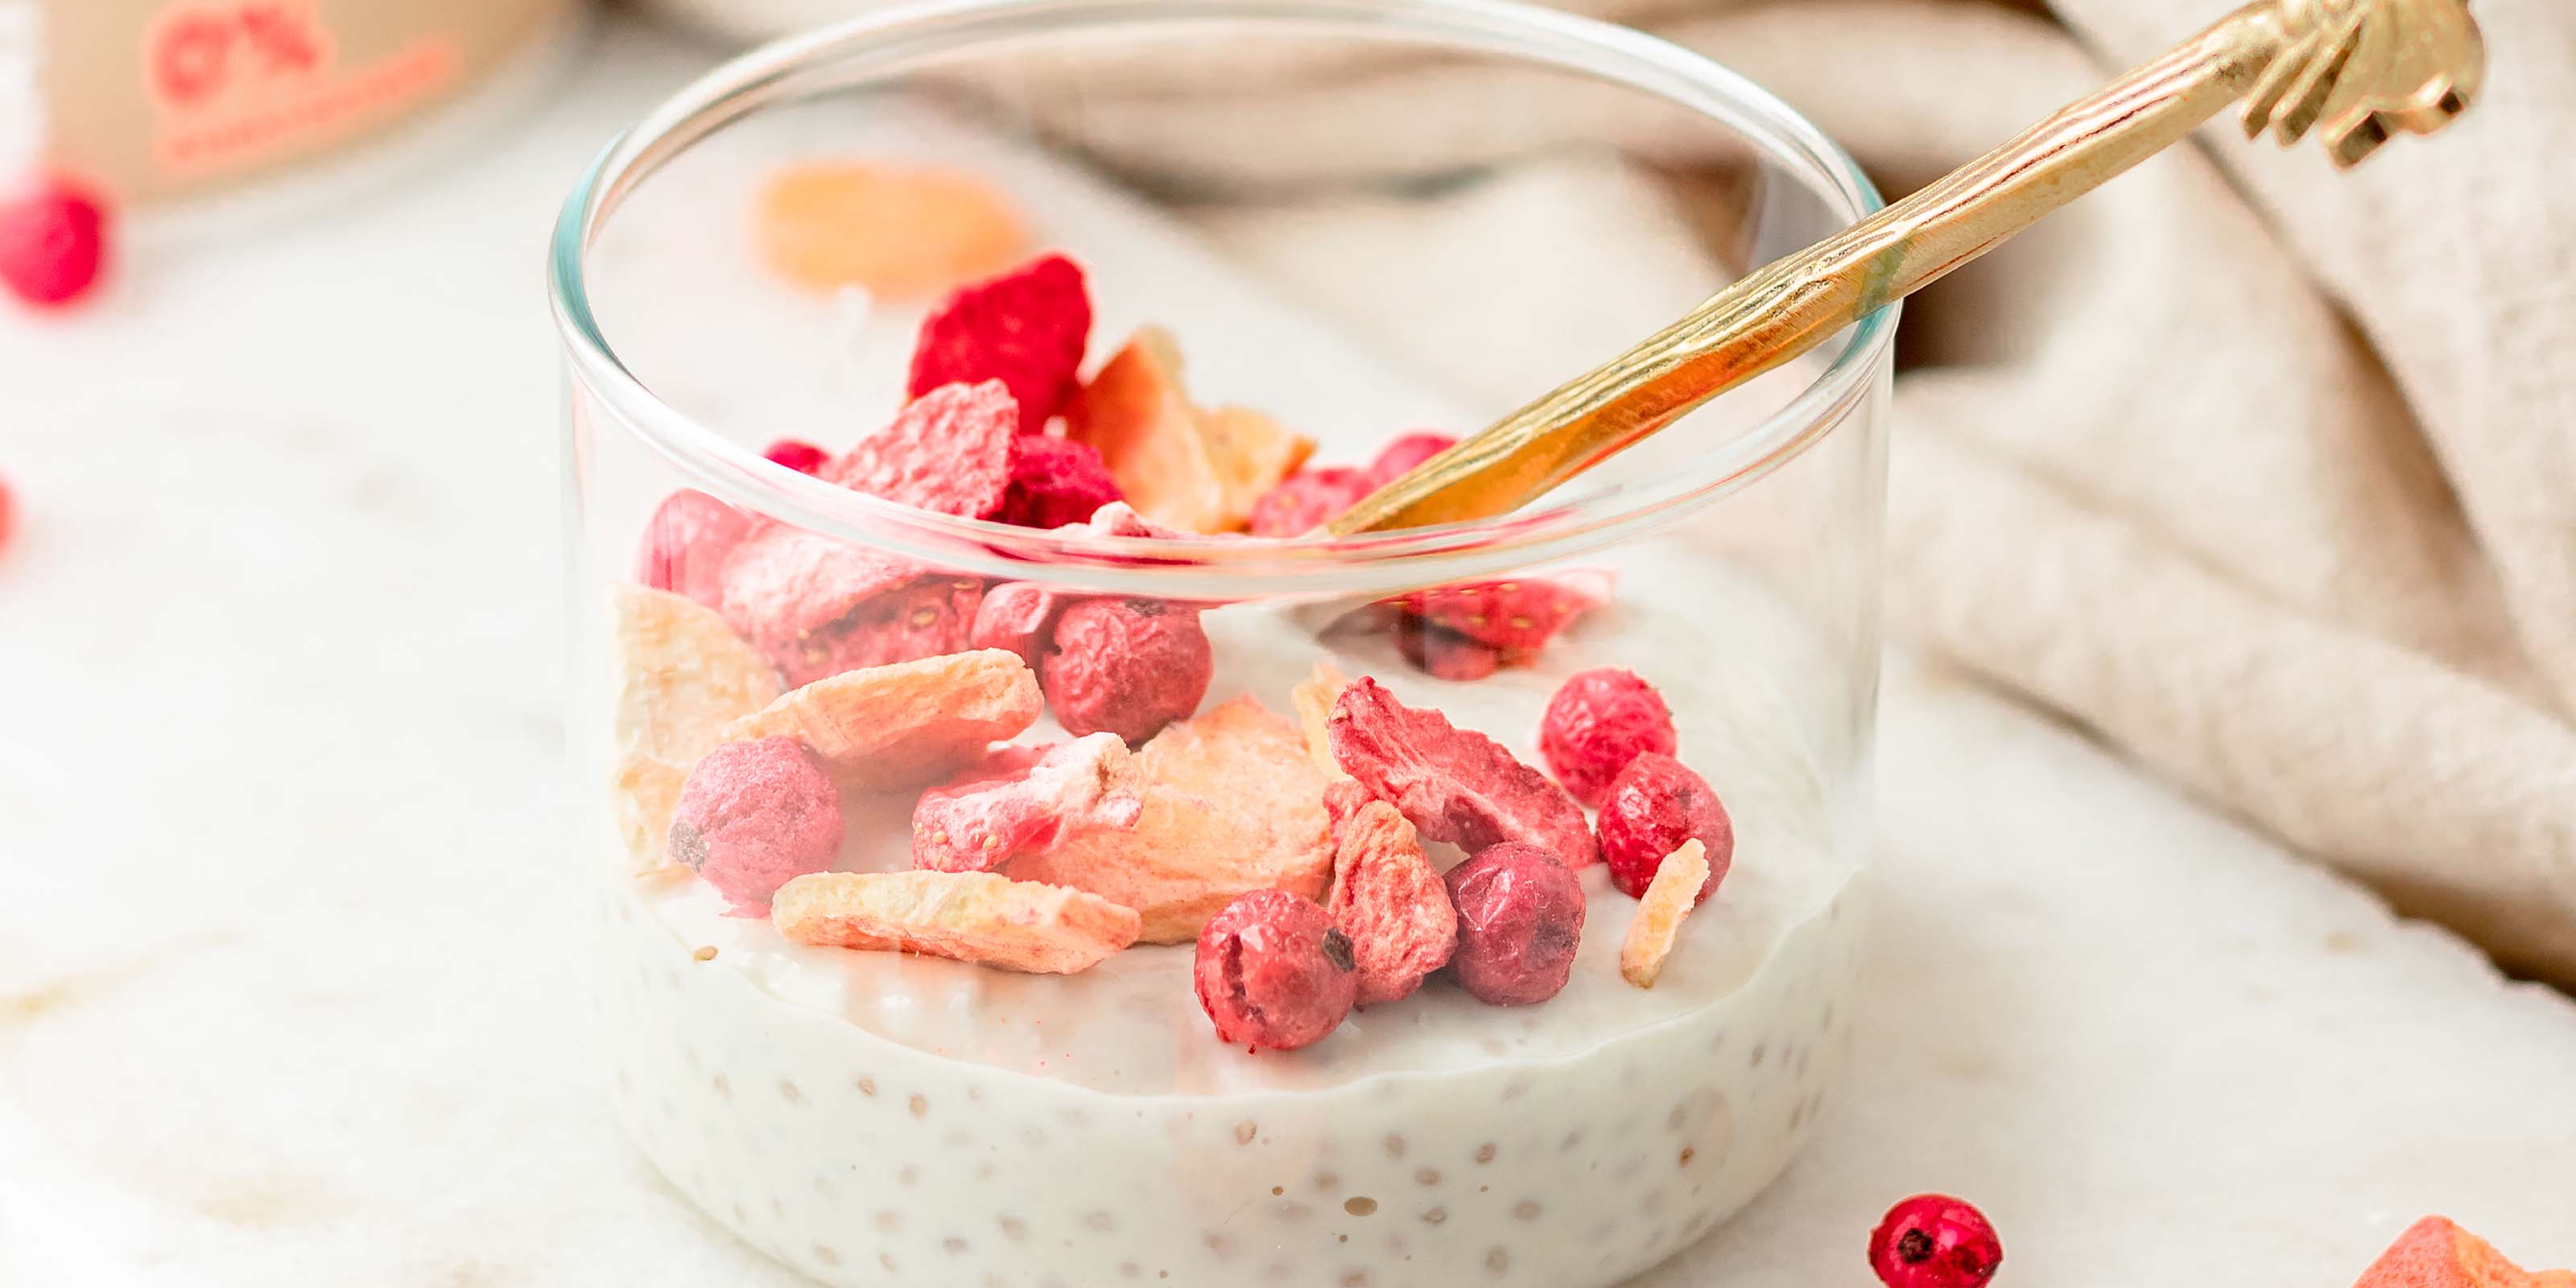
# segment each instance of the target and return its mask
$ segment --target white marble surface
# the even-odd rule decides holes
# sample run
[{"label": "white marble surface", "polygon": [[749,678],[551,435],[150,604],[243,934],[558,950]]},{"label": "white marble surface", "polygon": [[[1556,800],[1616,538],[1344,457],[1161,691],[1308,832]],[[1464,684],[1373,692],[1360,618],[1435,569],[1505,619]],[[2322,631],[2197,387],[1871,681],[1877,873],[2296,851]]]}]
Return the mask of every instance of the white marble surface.
[{"label": "white marble surface", "polygon": [[[104,307],[65,321],[0,315],[0,465],[27,513],[0,569],[0,1283],[626,1287],[791,1283],[698,1219],[643,1170],[605,1115],[573,1005],[567,810],[558,749],[556,382],[537,269],[552,206],[597,143],[708,56],[655,36],[619,30],[521,132],[374,195],[206,246],[147,245]],[[1894,668],[1884,718],[1880,930],[1859,1064],[1809,1156],[1747,1214],[1652,1284],[1866,1284],[1861,1241],[1884,1204],[1916,1188],[1951,1188],[1983,1203],[2004,1231],[2008,1284],[2343,1284],[2409,1219],[2444,1210],[2530,1263],[2576,1264],[2576,1007],[2557,994],[2500,983],[2469,950],[2133,775],[2079,739],[1931,671]]]}]

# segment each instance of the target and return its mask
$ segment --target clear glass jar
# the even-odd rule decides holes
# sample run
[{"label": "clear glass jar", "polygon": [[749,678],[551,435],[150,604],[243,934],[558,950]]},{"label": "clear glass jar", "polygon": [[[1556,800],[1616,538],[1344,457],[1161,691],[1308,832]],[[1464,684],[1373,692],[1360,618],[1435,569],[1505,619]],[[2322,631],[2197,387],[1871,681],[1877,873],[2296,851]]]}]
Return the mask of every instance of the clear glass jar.
[{"label": "clear glass jar", "polygon": [[[1874,208],[1867,180],[1807,122],[1718,66],[1637,33],[1539,10],[1463,0],[1050,0],[899,12],[755,50],[686,89],[611,146],[570,196],[554,240],[550,280],[566,353],[573,750],[592,843],[575,856],[604,935],[594,954],[616,1104],[639,1145],[671,1182],[742,1239],[829,1284],[1612,1284],[1667,1257],[1739,1209],[1795,1155],[1842,1063],[1863,932],[1860,867],[1878,653],[1879,551],[1893,308],[1508,519],[1337,541],[1043,530],[914,510],[769,462],[759,445],[793,435],[837,453],[895,415],[922,302],[805,292],[761,268],[746,224],[764,176],[817,154],[930,161],[990,183],[1090,273],[1092,372],[1143,322],[1162,323],[1189,357],[1189,400],[1252,407],[1318,440],[1315,462],[1359,462],[1402,429],[1467,430],[1510,408],[1443,387],[1281,302],[1191,237],[1172,210],[1431,191],[1509,166],[1533,149],[1726,175],[1719,245],[1738,271],[1810,242]],[[1731,819],[1732,866],[1681,927],[1653,988],[1623,980],[1620,951],[1641,902],[1585,866],[1579,943],[1562,990],[1536,1004],[1486,1005],[1447,969],[1291,1050],[1223,1040],[1194,988],[1195,935],[1243,890],[1282,887],[1323,939],[1269,928],[1203,951],[1274,954],[1283,995],[1216,965],[1217,1006],[1270,1002],[1261,1024],[1328,1009],[1342,963],[1412,944],[1385,932],[1448,894],[1338,820],[1374,793],[1404,807],[1441,870],[1497,839],[1539,839],[1574,864],[1593,836],[1542,781],[1541,712],[1571,673],[1629,667],[1669,704],[1680,761],[1707,781]],[[964,859],[937,821],[1004,815],[933,812],[927,785],[1027,768],[982,758],[987,741],[1048,744],[1101,729],[1054,779],[1053,814]],[[726,533],[639,568],[652,517],[681,489],[723,501]],[[1382,92],[1385,73],[1432,74],[1484,111],[1415,114]],[[1011,597],[1051,607],[998,654],[971,624]],[[1459,929],[1474,950],[1529,964],[1548,947],[1483,919]],[[1397,718],[1390,701],[1488,733],[1522,768]],[[1133,633],[1187,637],[1195,621],[1213,668],[1202,694],[1187,643],[1104,662]],[[1312,689],[1314,730],[1295,696],[1319,662],[1378,684]],[[1386,749],[1451,767],[1405,787]],[[875,878],[924,862],[995,871]],[[1531,395],[1565,371],[1499,372]]]}]

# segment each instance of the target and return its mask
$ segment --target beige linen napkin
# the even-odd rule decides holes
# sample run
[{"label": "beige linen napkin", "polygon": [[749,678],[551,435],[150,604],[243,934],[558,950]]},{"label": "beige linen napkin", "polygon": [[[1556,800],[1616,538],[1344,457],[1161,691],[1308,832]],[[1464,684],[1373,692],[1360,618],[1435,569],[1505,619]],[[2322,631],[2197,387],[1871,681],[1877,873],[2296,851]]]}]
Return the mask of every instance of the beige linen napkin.
[{"label": "beige linen napkin", "polygon": [[[2313,143],[2289,154],[2232,137],[2232,122],[2119,180],[1908,306],[1891,495],[1890,618],[1903,635],[2089,728],[2139,761],[2475,939],[2510,967],[2576,985],[2576,304],[2576,179],[2554,162],[2576,130],[2576,8],[2561,0],[2479,0],[2492,58],[2486,101],[2439,139],[2398,141],[2355,174],[2334,175]],[[1149,185],[1179,173],[1266,182],[1267,190],[1491,163],[1486,181],[1410,203],[1370,197],[1208,208],[1201,224],[1255,271],[1481,405],[1507,405],[1598,359],[1724,279],[1693,231],[1687,191],[1613,163],[1566,159],[1563,144],[1611,139],[1660,166],[1709,169],[1729,160],[1676,151],[1686,134],[1604,87],[1381,57],[1355,63],[1272,41],[1187,58],[1133,59],[1110,77],[1079,51],[1039,54],[992,91],[1033,119],[1069,118],[1096,159]],[[1572,0],[1563,7],[1644,25],[1747,73],[1842,139],[1893,194],[1939,174],[2224,12],[2227,0],[2058,0],[2056,19],[2001,0]],[[810,0],[808,18],[867,7],[866,0]],[[1424,298],[1457,301],[1437,328],[1422,325]],[[1252,128],[1283,118],[1313,126],[1308,139]]]}]

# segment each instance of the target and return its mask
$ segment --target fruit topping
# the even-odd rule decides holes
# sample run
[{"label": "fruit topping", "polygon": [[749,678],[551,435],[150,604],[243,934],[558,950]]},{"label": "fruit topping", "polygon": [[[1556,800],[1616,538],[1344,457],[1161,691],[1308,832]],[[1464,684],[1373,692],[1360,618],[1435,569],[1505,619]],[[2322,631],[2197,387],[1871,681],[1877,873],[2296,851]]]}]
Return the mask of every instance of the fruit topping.
[{"label": "fruit topping", "polygon": [[670,857],[698,874],[728,899],[733,915],[757,916],[766,913],[771,895],[791,878],[829,868],[844,837],[837,789],[810,751],[794,738],[770,737],[722,744],[700,757],[688,773],[668,836]]},{"label": "fruit topping", "polygon": [[1327,724],[1334,759],[1375,796],[1392,804],[1428,839],[1451,842],[1473,851],[1511,840],[1543,847],[1577,869],[1597,858],[1597,846],[1581,807],[1557,785],[1481,732],[1457,729],[1435,709],[1406,707],[1372,677],[1362,677],[1344,689]]},{"label": "fruit topping", "polygon": [[1252,1049],[1294,1050],[1317,1042],[1339,1025],[1354,1004],[1357,982],[1351,941],[1333,925],[1324,910],[1307,898],[1273,888],[1245,892],[1208,921],[1198,936],[1192,972],[1196,993],[1220,1040]]}]

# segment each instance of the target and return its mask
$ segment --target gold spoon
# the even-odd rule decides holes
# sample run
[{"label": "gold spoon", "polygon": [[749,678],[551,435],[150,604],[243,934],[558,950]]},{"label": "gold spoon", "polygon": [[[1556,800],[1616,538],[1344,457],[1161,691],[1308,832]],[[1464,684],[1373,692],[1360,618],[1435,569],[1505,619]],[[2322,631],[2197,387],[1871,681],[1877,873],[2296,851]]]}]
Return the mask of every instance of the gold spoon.
[{"label": "gold spoon", "polygon": [[1326,527],[1333,536],[1468,520],[1509,512],[1646,437],[1717,394],[1806,352],[1858,319],[1974,259],[2066,203],[2169,146],[2240,98],[2249,139],[2270,128],[2286,147],[2315,128],[2339,168],[2358,164],[2398,131],[2431,134],[2467,108],[2482,86],[2485,46],[2464,0],[2255,0],[2181,45],[2051,116],[2003,146],[1820,243],[1756,269],[1657,334],[1390,482]]}]

